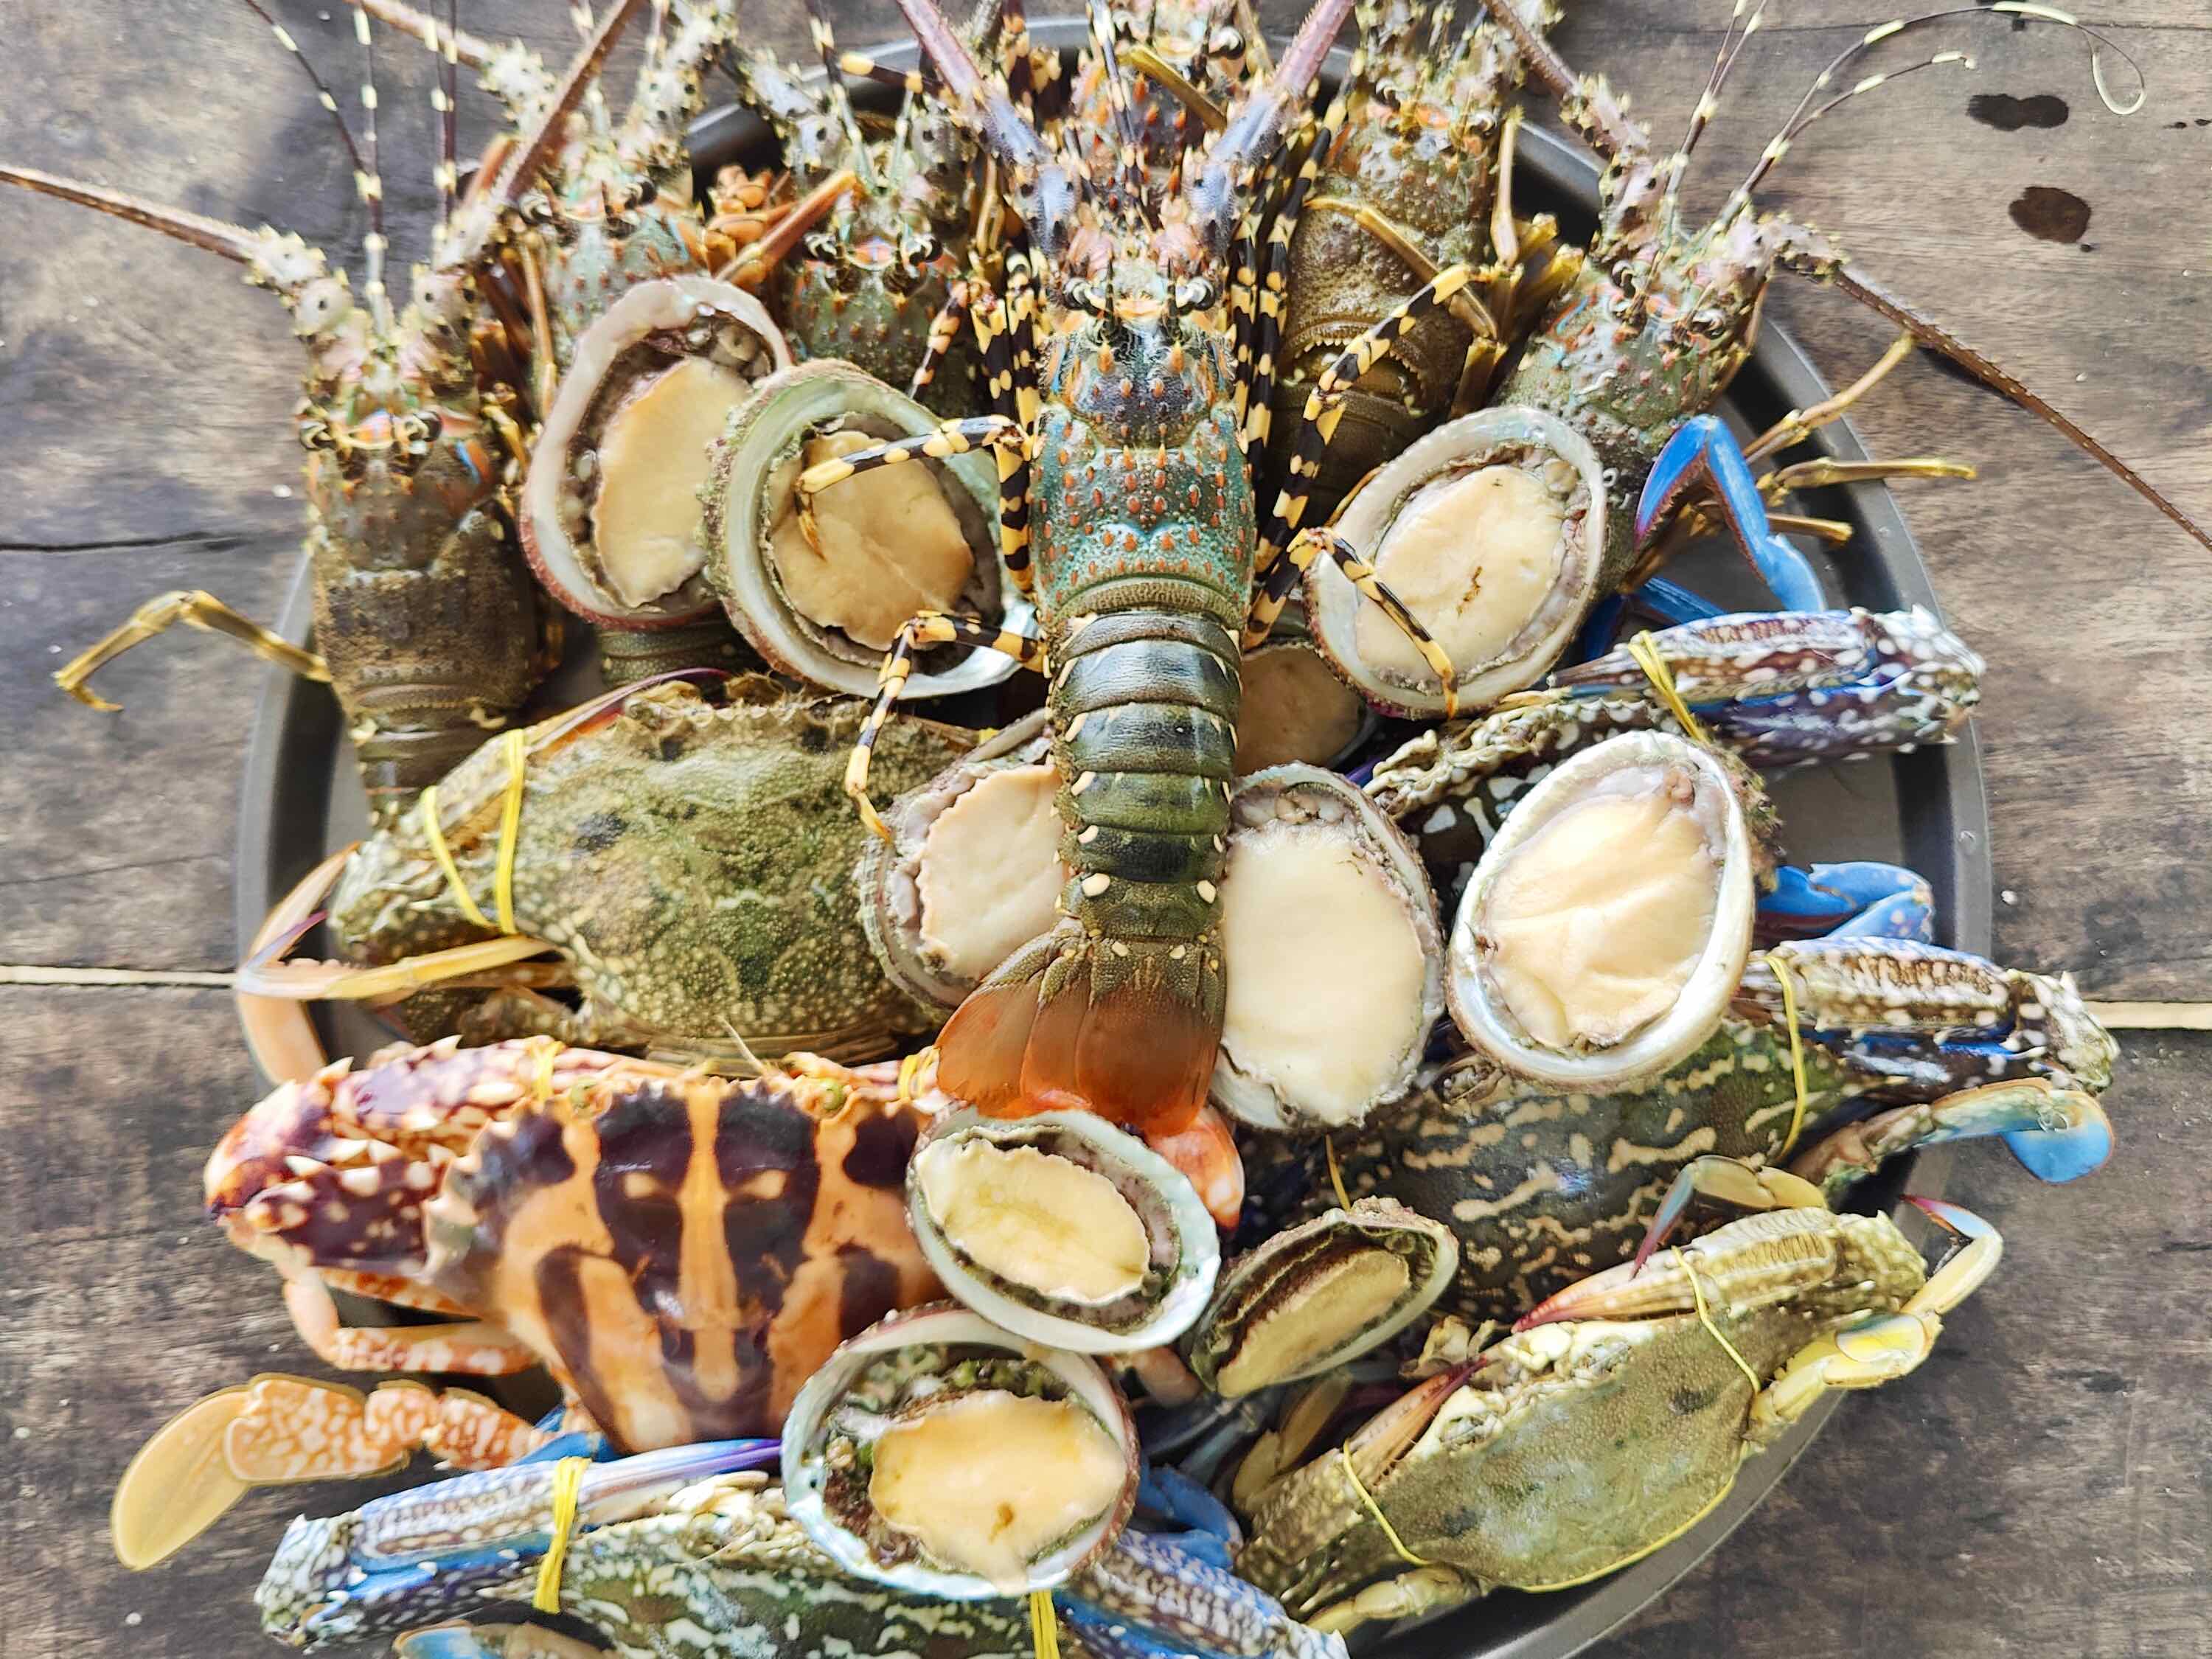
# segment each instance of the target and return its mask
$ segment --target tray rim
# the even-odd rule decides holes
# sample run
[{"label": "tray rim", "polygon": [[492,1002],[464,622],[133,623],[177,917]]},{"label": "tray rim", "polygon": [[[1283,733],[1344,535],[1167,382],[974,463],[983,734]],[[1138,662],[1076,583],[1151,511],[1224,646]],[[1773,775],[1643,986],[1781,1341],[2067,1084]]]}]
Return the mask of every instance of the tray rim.
[{"label": "tray rim", "polygon": [[[1765,1453],[1746,1463],[1731,1488],[1689,1531],[1640,1560],[1585,1587],[1546,1596],[1559,1611],[1494,1643],[1482,1639],[1484,1599],[1358,1642],[1358,1652],[1380,1659],[1570,1659],[1623,1626],[1714,1551],[1757,1508],[1842,1403],[1832,1394]],[[289,856],[278,826],[287,803],[319,833],[324,814],[318,762],[325,764],[338,720],[327,692],[273,666],[264,672],[243,767],[235,871],[234,927],[241,958],[267,912],[312,862]],[[1990,947],[1995,887],[1985,783],[1976,729],[1971,720],[1954,742],[1896,759],[1923,776],[1921,799],[1936,802],[1924,836],[1943,850],[1939,868],[1915,863],[1936,887],[1953,946],[1986,956]],[[1901,601],[1943,615],[1929,573],[1892,491],[1877,481],[1824,491],[1845,505],[1863,568],[1880,570]],[[1784,329],[1768,320],[1726,401],[1761,385],[1785,406],[1808,407],[1830,394],[1815,366]],[[1600,168],[1590,158],[1547,130],[1528,126],[1521,134],[1518,161],[1524,184],[1532,180],[1593,210]],[[688,130],[695,170],[705,173],[767,136],[761,118],[732,103],[705,112]],[[287,640],[304,646],[312,629],[313,572],[303,551],[275,629]],[[1029,27],[1036,43],[1069,54],[1089,38],[1082,18],[1036,18]],[[1869,458],[1847,418],[1818,429],[1810,441],[1830,458],[1848,461]],[[1951,1148],[1921,1152],[1910,1164],[1917,1191],[1939,1196],[1948,1176]],[[910,40],[869,53],[893,69],[915,68],[920,52]],[[1349,52],[1340,46],[1329,55],[1322,80],[1331,86],[1349,69]],[[855,85],[855,99],[866,104],[879,88]]]}]

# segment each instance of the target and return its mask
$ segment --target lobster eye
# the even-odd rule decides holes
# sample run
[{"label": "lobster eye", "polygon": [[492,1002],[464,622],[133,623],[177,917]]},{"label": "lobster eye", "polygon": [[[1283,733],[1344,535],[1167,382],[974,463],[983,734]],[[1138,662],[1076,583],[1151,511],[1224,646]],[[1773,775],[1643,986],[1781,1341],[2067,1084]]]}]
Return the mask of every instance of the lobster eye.
[{"label": "lobster eye", "polygon": [[829,261],[836,258],[837,246],[834,234],[818,230],[807,234],[804,240],[804,246],[810,256],[817,260]]},{"label": "lobster eye", "polygon": [[905,252],[908,262],[917,265],[927,264],[938,258],[939,245],[937,237],[926,231],[918,231],[910,234],[907,240]]},{"label": "lobster eye", "polygon": [[1210,280],[1200,276],[1184,279],[1177,283],[1176,292],[1177,307],[1187,312],[1208,309],[1215,303],[1217,297],[1216,285]]},{"label": "lobster eye", "polygon": [[1098,313],[1103,310],[1099,289],[1094,282],[1087,278],[1075,277],[1068,280],[1066,289],[1066,297],[1071,306],[1087,312]]},{"label": "lobster eye", "polygon": [[1241,32],[1233,26],[1224,25],[1214,32],[1209,41],[1209,52],[1212,57],[1232,59],[1241,57],[1244,50],[1244,41]]}]

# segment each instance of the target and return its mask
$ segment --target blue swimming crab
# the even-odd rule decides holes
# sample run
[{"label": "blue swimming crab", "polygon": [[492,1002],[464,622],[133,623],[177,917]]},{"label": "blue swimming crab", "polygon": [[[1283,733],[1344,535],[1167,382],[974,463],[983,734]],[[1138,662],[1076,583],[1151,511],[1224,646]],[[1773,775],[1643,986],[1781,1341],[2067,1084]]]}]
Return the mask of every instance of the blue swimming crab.
[{"label": "blue swimming crab", "polygon": [[[2071,979],[2008,969],[1968,954],[1899,939],[1832,938],[1789,942],[1750,962],[1720,1027],[1687,1060],[1643,1090],[1595,1096],[1516,1082],[1475,1055],[1446,1061],[1409,1100],[1335,1136],[1331,1154],[1350,1195],[1382,1194],[1452,1226],[1462,1244],[1459,1276],[1441,1306],[1468,1316],[1511,1317],[1582,1276],[1626,1259],[1679,1171],[1704,1154],[1788,1162],[1837,1196],[1885,1158],[1911,1146],[1971,1135],[2001,1135],[2029,1170],[2045,1180],[2070,1180],[2103,1163],[2112,1133],[2097,1098],[2109,1085],[2117,1045],[2089,1013]],[[1800,1106],[1786,1009],[1793,1009],[1807,1091]]]},{"label": "blue swimming crab", "polygon": [[1626,1264],[1587,1279],[1537,1308],[1510,1338],[1416,1387],[1334,1450],[1278,1480],[1263,1492],[1237,1571],[1316,1627],[1335,1630],[1444,1608],[1492,1589],[1562,1589],[1631,1564],[1686,1529],[1723,1497],[1745,1460],[1767,1447],[1830,1389],[1870,1389],[1912,1371],[1929,1353],[1948,1313],[1995,1269],[2002,1245],[1988,1224],[1950,1204],[1914,1200],[1965,1246],[1934,1271],[1889,1218],[1830,1213],[1805,1183],[1785,1177],[1766,1189],[1787,1206],[1741,1219],[1654,1260],[1640,1274]]},{"label": "blue swimming crab", "polygon": [[[643,1659],[720,1659],[720,1656],[772,1652],[782,1659],[898,1654],[918,1659],[1026,1659],[1033,1653],[1028,1615],[1021,1600],[938,1601],[843,1575],[787,1515],[781,1492],[757,1473],[763,1442],[713,1443],[594,1465],[580,1483],[578,1528],[558,1575],[560,1609],[623,1655]],[[464,1476],[375,1500],[345,1516],[295,1520],[255,1595],[265,1630],[289,1644],[311,1650],[372,1637],[394,1637],[399,1659],[489,1659],[491,1632],[444,1621],[458,1617],[504,1622],[531,1601],[551,1528],[550,1466],[543,1460],[507,1470]],[[1218,1565],[1218,1536],[1130,1528],[1053,1596],[1063,1650],[1092,1659],[1163,1659],[1179,1654],[1219,1659],[1344,1659],[1342,1639],[1297,1624],[1275,1601]]]}]

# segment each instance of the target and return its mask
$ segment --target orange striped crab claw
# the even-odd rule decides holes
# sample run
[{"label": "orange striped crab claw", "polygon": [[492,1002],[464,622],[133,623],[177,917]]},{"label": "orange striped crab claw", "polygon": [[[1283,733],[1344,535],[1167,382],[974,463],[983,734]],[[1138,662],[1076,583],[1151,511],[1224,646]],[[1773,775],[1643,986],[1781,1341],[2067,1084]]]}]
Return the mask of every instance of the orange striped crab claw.
[{"label": "orange striped crab claw", "polygon": [[402,1468],[418,1449],[459,1469],[505,1468],[557,1437],[475,1394],[402,1381],[384,1383],[368,1394],[340,1384],[269,1372],[202,1399],[167,1424],[134,1456],[118,1487],[111,1509],[111,1535],[119,1561],[134,1571],[153,1566],[200,1534],[248,1491],[257,1486],[386,1474]]}]

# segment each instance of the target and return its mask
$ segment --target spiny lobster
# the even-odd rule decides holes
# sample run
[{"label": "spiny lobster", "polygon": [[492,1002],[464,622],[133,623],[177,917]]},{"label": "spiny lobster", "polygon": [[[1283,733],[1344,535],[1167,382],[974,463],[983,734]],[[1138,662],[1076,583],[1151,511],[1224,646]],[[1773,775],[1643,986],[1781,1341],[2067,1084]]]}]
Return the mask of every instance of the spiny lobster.
[{"label": "spiny lobster", "polygon": [[[510,540],[510,463],[522,459],[525,441],[504,397],[486,386],[485,362],[500,359],[502,345],[475,325],[489,269],[516,230],[515,207],[557,153],[568,118],[642,0],[623,0],[610,10],[558,82],[545,76],[527,125],[456,206],[451,120],[440,173],[447,206],[429,264],[417,270],[414,302],[396,314],[383,278],[382,182],[375,167],[373,82],[362,94],[369,124],[357,145],[325,85],[288,33],[253,0],[246,1],[310,76],[352,160],[368,217],[362,295],[297,235],[250,229],[21,167],[0,167],[1,180],[127,219],[236,261],[284,301],[310,359],[297,428],[305,450],[319,657],[301,652],[200,592],[164,595],[58,672],[58,683],[93,707],[108,708],[83,683],[105,661],[179,619],[229,634],[277,663],[331,681],[347,720],[374,812],[386,819],[514,713],[557,654],[557,631],[545,617]],[[369,40],[366,16],[356,20],[365,52]]]},{"label": "spiny lobster", "polygon": [[[848,787],[868,821],[867,754],[922,645],[957,641],[1000,650],[1049,677],[1067,883],[1059,926],[1008,959],[957,1010],[939,1038],[939,1079],[950,1092],[998,1115],[1079,1105],[1165,1138],[1192,1129],[1206,1101],[1223,1020],[1224,979],[1216,933],[1235,744],[1240,639],[1263,635],[1303,568],[1324,550],[1407,633],[1449,686],[1449,662],[1350,549],[1316,532],[1285,545],[1261,537],[1243,441],[1245,410],[1267,400],[1267,368],[1252,356],[1259,310],[1252,238],[1262,174],[1294,118],[1352,0],[1321,0],[1270,79],[1248,94],[1165,201],[1147,191],[1136,143],[1118,145],[1119,188],[1104,190],[1054,155],[998,76],[987,76],[928,0],[900,0],[949,97],[990,149],[1028,231],[1029,249],[1009,257],[1013,295],[975,313],[1000,411],[811,468],[799,479],[802,502],[867,468],[988,447],[1000,458],[1002,552],[1010,572],[1038,599],[1042,635],[1029,637],[929,612],[906,623],[884,663],[877,708],[854,752]],[[1455,267],[1328,366],[1314,395],[1324,405],[1425,312],[1469,279]],[[1034,319],[1012,279],[1034,258],[1045,274],[1043,362],[1033,362]],[[1094,5],[1092,31],[1107,74],[1119,76],[1110,17]],[[1297,453],[1305,466],[1325,447],[1329,418],[1315,410]]]}]

